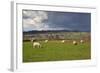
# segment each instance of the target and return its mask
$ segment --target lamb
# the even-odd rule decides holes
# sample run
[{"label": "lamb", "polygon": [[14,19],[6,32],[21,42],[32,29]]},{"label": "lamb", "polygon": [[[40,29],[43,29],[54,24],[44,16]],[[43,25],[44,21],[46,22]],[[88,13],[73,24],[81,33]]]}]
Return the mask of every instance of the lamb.
[{"label": "lamb", "polygon": [[80,40],[80,43],[84,43],[84,41],[82,40]]},{"label": "lamb", "polygon": [[66,41],[64,40],[60,41],[63,43]]},{"label": "lamb", "polygon": [[72,42],[74,43],[72,44],[77,45],[77,42],[75,41]]},{"label": "lamb", "polygon": [[46,43],[49,41],[47,40],[43,41]]},{"label": "lamb", "polygon": [[33,48],[40,48],[41,46],[42,45],[38,42],[37,41],[35,38],[32,38],[31,40]]},{"label": "lamb", "polygon": [[38,42],[33,42],[33,48],[41,48],[41,44]]}]

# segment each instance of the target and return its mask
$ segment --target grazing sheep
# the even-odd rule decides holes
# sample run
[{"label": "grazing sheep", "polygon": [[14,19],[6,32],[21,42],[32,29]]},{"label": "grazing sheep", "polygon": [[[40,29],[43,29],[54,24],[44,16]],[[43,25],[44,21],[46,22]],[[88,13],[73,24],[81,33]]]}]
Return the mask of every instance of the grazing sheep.
[{"label": "grazing sheep", "polygon": [[74,43],[72,44],[77,45],[77,42],[75,41],[72,42]]},{"label": "grazing sheep", "polygon": [[66,41],[64,40],[60,41],[63,43]]},{"label": "grazing sheep", "polygon": [[47,40],[43,41],[46,43],[49,41]]},{"label": "grazing sheep", "polygon": [[84,43],[84,41],[82,40],[80,40],[80,43]]},{"label": "grazing sheep", "polygon": [[38,42],[33,42],[33,48],[41,48],[41,44]]}]

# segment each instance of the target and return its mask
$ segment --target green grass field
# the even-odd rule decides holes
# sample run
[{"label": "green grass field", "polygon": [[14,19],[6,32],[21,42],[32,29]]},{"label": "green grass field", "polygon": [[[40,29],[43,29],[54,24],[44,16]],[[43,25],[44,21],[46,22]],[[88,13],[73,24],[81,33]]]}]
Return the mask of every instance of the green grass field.
[{"label": "green grass field", "polygon": [[47,61],[55,61],[70,60],[78,60],[91,59],[91,47],[90,42],[86,42],[82,44],[81,43],[77,45],[73,45],[72,42],[73,41],[68,41],[64,43],[61,43],[61,41],[48,41],[46,44],[44,41],[40,41],[40,42],[42,46],[41,48],[34,48],[32,47],[32,43],[30,42],[23,42],[23,61],[24,63],[31,62]]}]

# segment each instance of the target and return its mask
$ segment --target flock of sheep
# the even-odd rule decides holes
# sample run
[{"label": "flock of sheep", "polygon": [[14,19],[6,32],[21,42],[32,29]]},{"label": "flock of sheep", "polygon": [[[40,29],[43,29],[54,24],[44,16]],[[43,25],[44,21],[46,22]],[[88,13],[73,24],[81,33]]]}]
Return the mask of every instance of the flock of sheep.
[{"label": "flock of sheep", "polygon": [[[35,48],[41,48],[41,46],[40,42],[37,41],[33,39],[31,39],[31,41],[34,49]],[[74,44],[72,45],[77,45],[78,43],[78,42],[74,40],[72,43]],[[84,40],[80,40],[81,45],[83,42],[84,44]],[[62,40],[61,43],[65,43],[66,40]],[[43,41],[46,43],[49,41],[47,40]]]},{"label": "flock of sheep", "polygon": [[[79,44],[77,42],[77,41],[74,40],[73,43],[75,45]],[[80,43],[84,43],[84,41],[82,40],[80,40]],[[65,43],[65,40],[60,41],[63,43]]]}]

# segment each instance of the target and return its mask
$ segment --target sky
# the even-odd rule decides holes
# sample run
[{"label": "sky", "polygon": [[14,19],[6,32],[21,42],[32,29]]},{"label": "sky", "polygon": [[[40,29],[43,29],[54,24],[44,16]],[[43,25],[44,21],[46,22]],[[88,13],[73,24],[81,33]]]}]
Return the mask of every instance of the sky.
[{"label": "sky", "polygon": [[44,30],[73,30],[82,31],[86,31],[90,32],[91,28],[91,14],[89,13],[82,13],[68,12],[64,12],[48,11],[44,11],[28,10],[23,10],[22,12],[23,16],[22,19],[23,25],[23,29],[24,31],[39,30],[39,31]]}]

